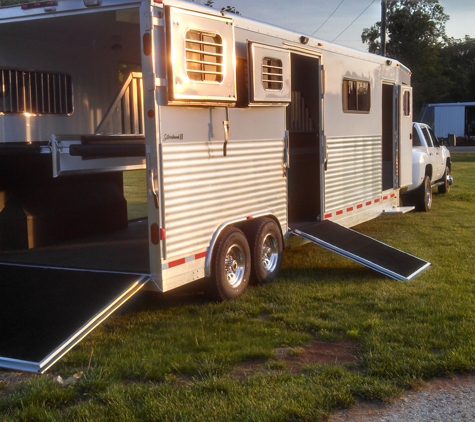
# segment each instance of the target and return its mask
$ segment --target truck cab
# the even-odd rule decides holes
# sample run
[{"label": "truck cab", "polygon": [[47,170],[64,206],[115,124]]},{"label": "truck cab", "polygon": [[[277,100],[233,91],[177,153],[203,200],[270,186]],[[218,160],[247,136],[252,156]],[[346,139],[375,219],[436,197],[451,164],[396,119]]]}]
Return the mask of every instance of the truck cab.
[{"label": "truck cab", "polygon": [[432,188],[438,187],[438,193],[446,193],[450,190],[453,180],[451,173],[452,164],[449,150],[437,138],[431,127],[423,123],[414,122],[412,139],[413,143],[412,153],[413,161],[413,184],[409,186],[405,195],[405,201],[409,204],[415,205],[421,211],[429,211],[432,206]]}]

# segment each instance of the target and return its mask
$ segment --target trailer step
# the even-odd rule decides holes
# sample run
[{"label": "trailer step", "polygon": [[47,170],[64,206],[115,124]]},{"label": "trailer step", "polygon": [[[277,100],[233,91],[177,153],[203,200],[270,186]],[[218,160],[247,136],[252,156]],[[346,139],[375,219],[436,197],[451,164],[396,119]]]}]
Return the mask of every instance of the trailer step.
[{"label": "trailer step", "polygon": [[357,262],[396,280],[410,280],[430,266],[430,263],[364,235],[335,223],[328,220],[311,224],[291,231],[296,235]]},{"label": "trailer step", "polygon": [[0,367],[23,371],[43,373],[89,333],[142,288],[149,279],[149,275],[77,270],[5,264],[0,265]]}]

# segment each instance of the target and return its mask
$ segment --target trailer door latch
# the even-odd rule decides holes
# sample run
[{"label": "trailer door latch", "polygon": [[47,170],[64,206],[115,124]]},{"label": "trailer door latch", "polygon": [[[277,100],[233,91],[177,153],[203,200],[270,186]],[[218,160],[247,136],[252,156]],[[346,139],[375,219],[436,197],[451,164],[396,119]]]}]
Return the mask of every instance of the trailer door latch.
[{"label": "trailer door latch", "polygon": [[226,112],[226,120],[223,121],[224,135],[223,155],[223,156],[227,156],[227,146],[229,138],[229,133],[230,129],[229,124],[229,111],[228,107],[225,108]]}]

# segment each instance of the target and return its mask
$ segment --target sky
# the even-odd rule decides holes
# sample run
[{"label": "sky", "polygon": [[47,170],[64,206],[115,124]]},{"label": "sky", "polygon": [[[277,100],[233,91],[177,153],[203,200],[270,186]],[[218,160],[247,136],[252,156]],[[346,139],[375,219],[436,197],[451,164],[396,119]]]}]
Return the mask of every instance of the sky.
[{"label": "sky", "polygon": [[[375,0],[221,0],[214,0],[213,8],[220,10],[221,8],[229,5],[236,8],[243,16],[251,18],[301,32],[307,35],[312,35],[326,41],[330,41],[360,50],[367,51],[367,46],[361,43],[361,34],[364,28],[368,28],[377,22],[381,20],[381,0]],[[475,39],[475,0],[438,0],[445,12],[450,18],[446,25],[446,34],[459,40],[467,35]],[[204,4],[206,0],[194,0],[198,3]]]}]

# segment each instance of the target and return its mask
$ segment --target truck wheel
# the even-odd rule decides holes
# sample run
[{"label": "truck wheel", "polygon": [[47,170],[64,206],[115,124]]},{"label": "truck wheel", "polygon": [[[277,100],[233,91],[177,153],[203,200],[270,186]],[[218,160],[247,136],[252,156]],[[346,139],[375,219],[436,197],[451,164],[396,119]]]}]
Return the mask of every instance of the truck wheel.
[{"label": "truck wheel", "polygon": [[450,186],[448,178],[450,177],[450,169],[448,165],[446,165],[445,171],[443,177],[444,184],[438,186],[438,191],[440,194],[444,194],[449,192],[450,190]]},{"label": "truck wheel", "polygon": [[432,189],[430,177],[426,175],[423,182],[422,186],[420,188],[420,200],[419,207],[418,207],[420,211],[429,212],[432,206]]},{"label": "truck wheel", "polygon": [[240,229],[233,227],[227,227],[221,234],[215,247],[212,263],[212,278],[209,286],[210,292],[214,299],[221,301],[237,298],[245,291],[248,285],[251,267],[250,249],[246,238],[244,234]]},{"label": "truck wheel", "polygon": [[249,230],[246,231],[250,246],[252,267],[251,274],[251,282],[257,284],[266,284],[272,282],[277,276],[280,270],[282,262],[283,246],[282,235],[276,222],[270,218],[258,219],[250,225]]}]

